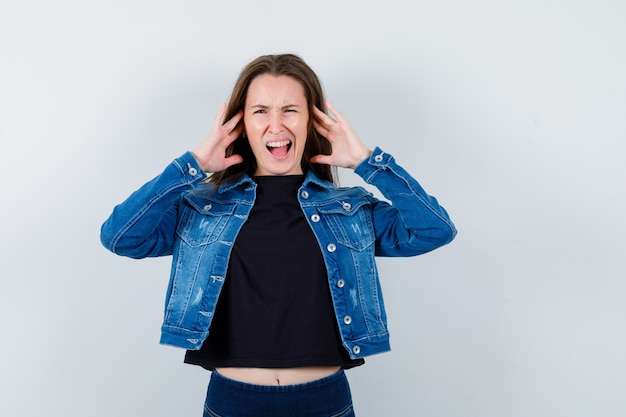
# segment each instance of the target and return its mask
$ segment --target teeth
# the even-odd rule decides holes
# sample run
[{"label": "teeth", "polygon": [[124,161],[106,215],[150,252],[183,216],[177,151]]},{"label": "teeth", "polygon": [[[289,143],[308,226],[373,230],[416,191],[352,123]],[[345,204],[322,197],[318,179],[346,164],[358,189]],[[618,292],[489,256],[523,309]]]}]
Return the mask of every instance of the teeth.
[{"label": "teeth", "polygon": [[286,140],[282,141],[270,142],[265,146],[273,148],[274,147],[281,147],[289,145],[291,143],[289,140]]}]

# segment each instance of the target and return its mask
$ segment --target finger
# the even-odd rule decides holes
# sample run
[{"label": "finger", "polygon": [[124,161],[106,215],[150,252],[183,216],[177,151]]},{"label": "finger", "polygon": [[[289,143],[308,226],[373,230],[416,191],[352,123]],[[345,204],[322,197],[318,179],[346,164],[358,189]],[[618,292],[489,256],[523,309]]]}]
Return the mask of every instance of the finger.
[{"label": "finger", "polygon": [[316,107],[314,107],[315,117],[316,115],[316,120],[320,123],[324,125],[328,128],[334,123],[335,123],[335,120],[333,119],[328,115]]},{"label": "finger", "polygon": [[317,132],[328,139],[329,129],[322,124],[322,123],[318,121],[314,121],[314,126]]},{"label": "finger", "polygon": [[223,119],[225,115],[226,109],[226,103],[223,102],[220,106],[220,108],[214,119],[214,129],[218,128],[223,125],[222,124]]},{"label": "finger", "polygon": [[237,154],[234,154],[224,159],[227,166],[228,167],[238,164],[243,162],[243,158],[242,156]]},{"label": "finger", "polygon": [[336,121],[326,114],[320,111],[319,114],[321,116],[314,120],[314,126],[319,133],[330,141],[334,140],[333,135],[334,137],[333,131],[337,125],[337,121]]},{"label": "finger", "polygon": [[331,157],[328,155],[319,154],[310,158],[310,162],[315,163],[329,165],[331,165]]},{"label": "finger", "polygon": [[231,130],[225,135],[222,146],[226,147],[230,145],[232,143],[240,136],[242,129],[243,131],[243,126],[239,125],[232,130]]},{"label": "finger", "polygon": [[244,112],[240,111],[237,113],[230,119],[222,125],[222,127],[230,132],[234,131],[237,128],[242,126],[238,126],[240,120],[242,119],[243,113]]},{"label": "finger", "polygon": [[327,107],[339,122],[345,122],[345,119],[341,113],[335,108],[334,107],[330,101],[331,100],[327,100],[326,103]]}]

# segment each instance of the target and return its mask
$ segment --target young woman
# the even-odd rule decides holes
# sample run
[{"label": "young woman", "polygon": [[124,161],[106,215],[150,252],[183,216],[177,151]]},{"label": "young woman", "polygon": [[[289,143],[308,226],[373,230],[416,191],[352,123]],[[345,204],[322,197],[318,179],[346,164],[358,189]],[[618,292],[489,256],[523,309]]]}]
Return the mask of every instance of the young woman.
[{"label": "young woman", "polygon": [[[204,416],[354,416],[350,390],[343,370],[363,364],[365,356],[390,350],[386,318],[374,256],[416,256],[449,243],[457,233],[445,210],[391,156],[380,149],[369,150],[338,111],[325,101],[319,78],[301,58],[291,54],[261,56],[247,65],[239,76],[227,107],[223,105],[215,119],[211,134],[195,149],[174,160],[164,171],[115,208],[102,227],[101,241],[112,252],[134,258],[173,255],[161,342],[186,349],[185,362],[212,370],[204,411]],[[350,168],[367,183],[377,187],[391,203],[376,199],[362,187],[339,188],[335,183],[335,167]]]}]

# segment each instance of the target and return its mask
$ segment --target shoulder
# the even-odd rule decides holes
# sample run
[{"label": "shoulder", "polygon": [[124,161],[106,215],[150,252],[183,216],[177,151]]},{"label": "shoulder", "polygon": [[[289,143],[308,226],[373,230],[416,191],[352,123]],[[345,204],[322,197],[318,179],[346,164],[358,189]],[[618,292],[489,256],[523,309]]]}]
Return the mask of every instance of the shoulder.
[{"label": "shoulder", "polygon": [[182,198],[184,203],[197,207],[205,207],[214,203],[223,204],[238,203],[249,203],[254,197],[254,182],[246,176],[220,185],[213,184],[207,181],[198,184],[183,194]]}]

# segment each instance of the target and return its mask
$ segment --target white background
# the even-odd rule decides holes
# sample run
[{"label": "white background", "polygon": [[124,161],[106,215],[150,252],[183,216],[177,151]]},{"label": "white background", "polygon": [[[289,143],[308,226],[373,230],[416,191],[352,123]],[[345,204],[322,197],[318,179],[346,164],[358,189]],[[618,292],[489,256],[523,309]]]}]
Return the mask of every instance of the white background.
[{"label": "white background", "polygon": [[[193,1],[189,0],[57,1],[0,0],[0,338],[0,416],[200,416],[209,373],[182,363],[184,351],[158,345],[163,301],[169,270],[169,258],[133,261],[110,254],[99,243],[99,227],[116,203],[206,136],[221,102],[227,99],[240,68],[259,54],[297,52],[318,72],[328,95],[369,147],[380,146],[395,156],[446,207],[460,232],[452,244],[423,257],[379,261],[392,335],[392,352],[370,358],[364,366],[349,372],[358,417],[399,415],[458,417],[622,416],[626,414],[626,287],[625,156],[626,70],[626,3],[620,0],[434,1]],[[349,172],[341,171],[343,185],[360,182]]]}]

